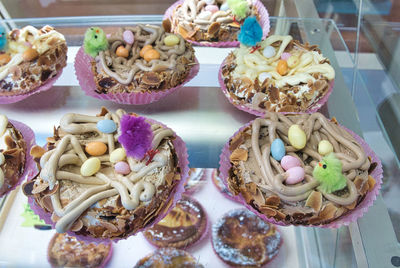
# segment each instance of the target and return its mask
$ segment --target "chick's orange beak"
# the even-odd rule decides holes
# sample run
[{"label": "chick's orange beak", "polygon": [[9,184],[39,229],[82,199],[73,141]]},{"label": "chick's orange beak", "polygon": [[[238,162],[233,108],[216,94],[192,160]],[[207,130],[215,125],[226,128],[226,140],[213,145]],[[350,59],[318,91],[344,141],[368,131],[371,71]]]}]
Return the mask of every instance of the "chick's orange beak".
[{"label": "chick's orange beak", "polygon": [[322,163],[320,162],[318,163],[320,167],[322,167]]},{"label": "chick's orange beak", "polygon": [[97,28],[96,33],[99,33],[99,30]]}]

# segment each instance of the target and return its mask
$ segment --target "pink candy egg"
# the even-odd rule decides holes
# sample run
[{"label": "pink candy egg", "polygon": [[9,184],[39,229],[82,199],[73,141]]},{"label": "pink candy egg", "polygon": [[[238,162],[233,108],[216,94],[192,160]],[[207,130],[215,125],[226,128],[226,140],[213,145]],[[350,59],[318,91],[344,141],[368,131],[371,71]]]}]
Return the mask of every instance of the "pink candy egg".
[{"label": "pink candy egg", "polygon": [[287,59],[292,55],[290,53],[284,52],[281,54],[281,59],[287,61],[285,60],[289,60]]},{"label": "pink candy egg", "polygon": [[283,169],[286,170],[287,170],[294,167],[301,167],[301,163],[299,159],[295,157],[288,155],[287,155],[282,158],[280,163]]},{"label": "pink candy egg", "polygon": [[124,41],[128,44],[133,44],[134,42],[134,36],[132,32],[133,31],[127,30],[123,32],[123,37]]},{"label": "pink candy egg", "polygon": [[114,167],[116,173],[126,175],[130,173],[131,171],[129,166],[128,163],[121,161],[119,162],[117,162]]},{"label": "pink candy egg", "polygon": [[286,180],[285,179],[286,184],[295,184],[300,182],[304,179],[305,173],[304,169],[301,167],[296,166],[298,167],[293,167],[287,170],[286,173],[288,176]]},{"label": "pink candy egg", "polygon": [[205,8],[206,11],[210,11],[210,12],[214,13],[218,11],[219,11],[219,10],[218,6],[214,5],[207,5]]}]

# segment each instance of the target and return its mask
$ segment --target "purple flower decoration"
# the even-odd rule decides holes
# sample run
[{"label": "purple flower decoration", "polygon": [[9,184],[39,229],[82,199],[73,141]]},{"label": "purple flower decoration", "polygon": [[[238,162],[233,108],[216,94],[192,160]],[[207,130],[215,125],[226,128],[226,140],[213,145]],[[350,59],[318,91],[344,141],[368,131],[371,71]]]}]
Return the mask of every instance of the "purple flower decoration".
[{"label": "purple flower decoration", "polygon": [[134,157],[138,159],[142,159],[145,155],[147,151],[151,149],[153,134],[150,124],[146,122],[144,117],[139,117],[131,116],[126,114],[122,116],[120,123],[121,134],[118,140],[126,151],[127,156]]}]

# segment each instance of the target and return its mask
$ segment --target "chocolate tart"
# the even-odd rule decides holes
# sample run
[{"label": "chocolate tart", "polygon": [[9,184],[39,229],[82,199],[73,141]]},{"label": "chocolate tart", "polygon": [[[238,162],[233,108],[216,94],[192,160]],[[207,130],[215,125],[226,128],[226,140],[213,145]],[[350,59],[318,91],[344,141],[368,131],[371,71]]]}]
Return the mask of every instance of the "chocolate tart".
[{"label": "chocolate tart", "polygon": [[190,254],[183,250],[172,248],[161,248],[147,256],[138,261],[138,263],[133,267],[138,268],[148,268],[152,267],[161,268],[176,268],[180,267],[187,268],[203,268],[204,266],[198,263],[196,259],[193,258]]},{"label": "chocolate tart", "polygon": [[84,267],[86,268],[103,267],[110,257],[112,247],[112,243],[102,244],[87,243],[78,240],[74,237],[67,234],[60,234],[56,233],[50,241],[48,248],[48,259],[52,267]]},{"label": "chocolate tart", "polygon": [[215,252],[221,260],[230,265],[236,267],[260,267],[269,262],[272,258],[278,254],[281,243],[281,236],[274,225],[264,221],[250,211],[243,209],[230,211],[216,222],[212,228],[212,244]]},{"label": "chocolate tart", "polygon": [[188,196],[183,195],[176,205],[169,213],[166,217],[152,227],[143,232],[146,239],[152,244],[158,247],[163,247],[186,248],[198,241],[203,235],[207,228],[207,217],[204,210],[198,201]]}]

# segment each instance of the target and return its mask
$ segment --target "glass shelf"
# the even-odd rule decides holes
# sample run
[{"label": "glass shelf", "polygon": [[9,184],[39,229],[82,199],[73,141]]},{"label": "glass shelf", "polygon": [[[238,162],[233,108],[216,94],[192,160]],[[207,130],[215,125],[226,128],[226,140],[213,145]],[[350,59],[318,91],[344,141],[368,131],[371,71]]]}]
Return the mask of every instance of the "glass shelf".
[{"label": "glass shelf", "polygon": [[[120,108],[159,120],[175,130],[187,144],[191,167],[218,168],[219,155],[223,146],[235,131],[255,117],[238,110],[229,103],[219,87],[217,76],[220,63],[233,48],[213,48],[195,47],[196,55],[200,63],[200,72],[193,80],[180,90],[153,104],[137,106],[123,105],[87,97],[80,88],[75,76],[73,64],[76,53],[83,41],[83,35],[87,27],[97,25],[103,27],[107,33],[121,25],[144,23],[161,23],[162,16],[100,16],[98,17],[80,17],[6,20],[2,23],[11,27],[22,27],[29,24],[38,27],[49,24],[65,35],[69,46],[67,66],[53,88],[46,92],[37,94],[19,103],[0,106],[0,113],[5,113],[10,118],[26,123],[35,131],[38,145],[44,145],[46,137],[50,136],[54,125],[58,125],[62,115],[68,112],[96,114],[102,105],[112,110]],[[384,265],[389,265],[392,256],[400,255],[386,208],[379,197],[368,213],[357,223],[338,229],[330,229],[295,227],[280,228],[284,238],[284,244],[278,258],[273,263],[273,267],[347,267],[371,265],[378,260]],[[341,66],[353,67],[352,58],[334,22],[328,19],[315,19],[281,18],[271,17],[272,32],[276,34],[290,34],[301,41],[319,45],[323,54],[329,58],[336,72],[335,85],[333,92],[327,104],[322,108],[322,112],[329,117],[335,116],[340,123],[362,136],[357,110],[350,93],[353,76],[342,72]],[[48,265],[45,257],[47,245],[54,231],[39,231],[35,229],[21,227],[23,205],[27,200],[20,191],[16,191],[3,201],[2,217],[7,217],[0,232],[0,241],[10,241],[6,243],[0,243],[0,266],[35,266],[42,267]],[[132,266],[141,258],[153,250],[140,234],[114,245],[115,251],[109,267]],[[211,224],[226,211],[241,206],[224,198],[216,190],[209,180],[201,190],[194,195],[207,210]],[[209,237],[199,245],[189,250],[205,267],[219,267],[224,266],[212,251]],[[10,206],[9,213],[4,209]]]}]

